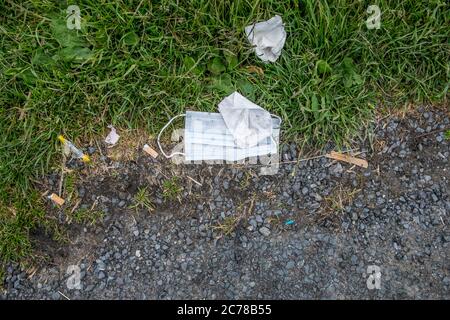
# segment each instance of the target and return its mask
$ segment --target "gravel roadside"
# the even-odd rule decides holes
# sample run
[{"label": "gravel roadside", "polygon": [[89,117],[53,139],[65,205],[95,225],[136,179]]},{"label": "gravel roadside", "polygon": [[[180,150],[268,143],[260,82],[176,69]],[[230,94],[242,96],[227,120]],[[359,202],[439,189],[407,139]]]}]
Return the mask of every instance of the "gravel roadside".
[{"label": "gravel roadside", "polygon": [[[444,138],[444,129],[450,127],[449,113],[441,110],[423,108],[405,117],[394,116],[378,121],[372,144],[361,147],[371,151],[357,155],[368,160],[370,166],[366,169],[324,158],[281,165],[278,174],[271,176],[260,176],[258,167],[224,165],[206,166],[175,166],[159,156],[156,160],[143,154],[131,161],[113,161],[106,156],[101,157],[109,169],[85,175],[77,188],[81,208],[95,208],[104,212],[103,218],[94,226],[72,225],[69,244],[56,244],[41,234],[34,236],[48,260],[37,269],[24,271],[14,265],[7,267],[2,299],[315,299],[450,299],[449,255],[450,169],[449,162],[450,142]],[[131,208],[137,192],[146,186],[154,207],[152,211]],[[297,160],[297,146],[284,145],[281,155],[284,162]],[[381,272],[379,288],[369,288],[368,283],[370,265]],[[80,289],[71,288],[72,276],[66,272],[70,265],[80,271]],[[57,174],[48,176],[47,186],[57,185]],[[56,209],[49,209],[64,220]],[[166,181],[174,181],[174,186],[167,185]]]}]

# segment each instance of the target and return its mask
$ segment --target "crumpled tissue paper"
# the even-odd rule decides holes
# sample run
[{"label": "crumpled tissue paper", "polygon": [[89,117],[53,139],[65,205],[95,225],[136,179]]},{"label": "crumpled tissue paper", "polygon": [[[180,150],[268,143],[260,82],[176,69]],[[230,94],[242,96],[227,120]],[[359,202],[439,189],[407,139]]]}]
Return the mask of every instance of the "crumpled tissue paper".
[{"label": "crumpled tissue paper", "polygon": [[116,129],[111,125],[109,125],[108,128],[112,129],[105,139],[105,143],[110,144],[108,145],[114,146],[118,141],[120,137],[116,132]]},{"label": "crumpled tissue paper", "polygon": [[218,109],[227,127],[235,139],[236,145],[241,148],[247,148],[255,146],[261,141],[272,136],[272,119],[270,113],[246,98],[237,92],[234,92],[219,103]]},{"label": "crumpled tissue paper", "polygon": [[245,27],[245,32],[249,41],[255,48],[256,55],[264,62],[275,62],[281,54],[281,51],[285,43],[286,37],[286,32],[281,17],[277,15],[268,20],[253,24]]}]

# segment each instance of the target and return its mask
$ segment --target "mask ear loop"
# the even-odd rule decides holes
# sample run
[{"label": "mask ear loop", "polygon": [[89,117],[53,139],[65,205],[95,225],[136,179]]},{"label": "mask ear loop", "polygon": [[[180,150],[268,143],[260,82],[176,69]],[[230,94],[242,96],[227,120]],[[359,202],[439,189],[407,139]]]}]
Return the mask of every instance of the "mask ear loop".
[{"label": "mask ear loop", "polygon": [[162,128],[157,137],[157,143],[159,148],[161,152],[166,158],[170,158],[176,155],[185,155],[185,153],[179,152],[175,152],[169,155],[166,154],[163,150],[160,143],[160,138],[163,132],[176,118],[183,117],[185,116],[185,114],[182,114],[175,116],[169,120],[169,122]]},{"label": "mask ear loop", "polygon": [[[278,127],[279,126],[281,126],[282,121],[281,117],[278,116],[274,114],[269,114],[272,116],[278,119],[279,121]],[[273,145],[277,145],[276,141],[274,139],[272,134],[270,137],[272,141],[275,144]]]}]

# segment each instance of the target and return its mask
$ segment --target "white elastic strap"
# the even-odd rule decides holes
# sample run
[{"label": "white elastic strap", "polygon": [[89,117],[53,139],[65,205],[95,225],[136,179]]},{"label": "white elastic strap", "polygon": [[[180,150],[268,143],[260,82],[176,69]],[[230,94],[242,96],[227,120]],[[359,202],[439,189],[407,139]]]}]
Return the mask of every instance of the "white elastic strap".
[{"label": "white elastic strap", "polygon": [[[274,114],[269,114],[272,116],[278,119],[279,121],[279,125],[281,128],[281,124],[282,120],[281,117],[278,116]],[[270,137],[272,141],[276,146],[277,144],[272,135]]]},{"label": "white elastic strap", "polygon": [[175,155],[185,155],[185,153],[179,152],[175,152],[169,155],[166,154],[163,150],[160,143],[160,138],[163,132],[173,121],[174,120],[179,117],[185,116],[185,114],[180,114],[170,119],[168,123],[162,128],[157,137],[157,143],[159,148],[161,152],[166,158],[170,158],[174,156]]},{"label": "white elastic strap", "polygon": [[281,126],[282,121],[281,117],[277,116],[278,115],[272,114],[270,112],[270,115],[278,119],[279,121],[279,126]]}]

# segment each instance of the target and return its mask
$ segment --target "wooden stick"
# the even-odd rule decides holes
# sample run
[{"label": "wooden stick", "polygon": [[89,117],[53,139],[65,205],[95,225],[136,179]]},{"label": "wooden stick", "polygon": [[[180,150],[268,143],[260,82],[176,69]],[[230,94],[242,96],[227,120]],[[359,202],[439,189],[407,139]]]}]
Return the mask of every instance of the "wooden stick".
[{"label": "wooden stick", "polygon": [[366,160],[350,156],[350,155],[343,154],[333,151],[331,151],[331,153],[324,155],[328,158],[330,158],[336,160],[342,161],[356,165],[361,167],[366,168],[368,167],[368,163]]},{"label": "wooden stick", "polygon": [[195,183],[200,186],[202,186],[202,184],[189,176],[186,176],[186,177]]},{"label": "wooden stick", "polygon": [[63,296],[66,300],[72,300],[60,291],[58,291],[59,294]]},{"label": "wooden stick", "polygon": [[63,150],[62,155],[63,157],[61,170],[61,174],[59,186],[58,194],[61,198],[62,195],[62,192],[64,177],[65,168],[66,156]]}]

